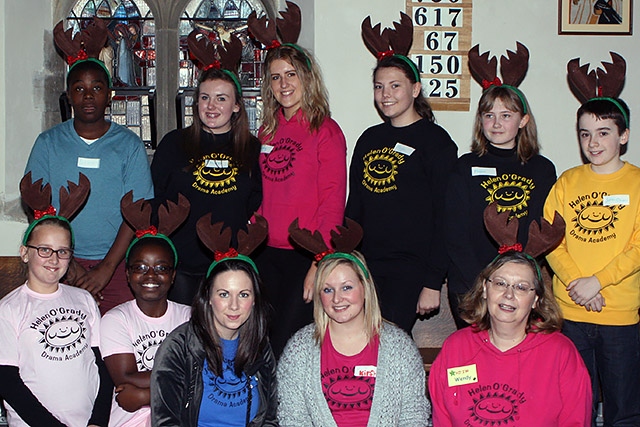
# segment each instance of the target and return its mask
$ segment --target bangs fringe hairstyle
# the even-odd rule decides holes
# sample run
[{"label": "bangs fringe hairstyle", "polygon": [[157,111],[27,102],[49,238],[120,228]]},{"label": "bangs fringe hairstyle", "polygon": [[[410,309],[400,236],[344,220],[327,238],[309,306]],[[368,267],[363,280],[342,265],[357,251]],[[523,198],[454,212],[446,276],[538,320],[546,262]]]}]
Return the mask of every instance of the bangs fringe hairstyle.
[{"label": "bangs fringe hairstyle", "polygon": [[362,285],[364,289],[364,315],[365,329],[369,339],[379,334],[382,324],[382,317],[375,286],[364,257],[359,252],[355,251],[350,254],[360,260],[367,270],[368,279],[359,266],[353,261],[346,258],[329,258],[320,262],[314,280],[314,292],[313,296],[315,329],[314,334],[317,343],[321,345],[324,339],[326,330],[330,320],[323,308],[320,296],[327,278],[334,270],[338,265],[347,265],[353,269]]},{"label": "bangs fringe hairstyle", "polygon": [[145,237],[138,240],[129,250],[129,257],[126,258],[126,268],[130,267],[130,261],[133,257],[133,254],[144,249],[145,247],[150,246],[155,246],[161,248],[165,250],[169,253],[170,257],[170,265],[173,267],[175,264],[175,257],[173,249],[167,241],[162,238],[150,237]]},{"label": "bangs fringe hairstyle", "polygon": [[276,99],[271,86],[271,79],[270,66],[272,62],[278,59],[284,60],[293,66],[300,80],[302,93],[301,109],[309,126],[311,132],[317,131],[325,120],[331,116],[329,107],[327,91],[323,83],[320,70],[310,53],[303,48],[298,46],[301,50],[285,45],[268,50],[263,66],[262,98],[263,102],[263,122],[261,134],[268,141],[272,140],[277,130],[278,122],[278,113],[280,106]]},{"label": "bangs fringe hairstyle", "polygon": [[[233,144],[233,158],[240,170],[250,171],[253,164],[257,162],[259,151],[259,143],[251,144],[255,138],[250,131],[248,118],[242,96],[232,78],[220,69],[212,68],[201,73],[198,79],[198,84],[194,93],[193,124],[182,131],[182,149],[190,158],[200,160],[207,152],[203,151],[200,138],[203,127],[199,114],[199,105],[200,87],[203,82],[215,80],[221,80],[230,83],[233,88],[233,92],[235,99],[235,104],[239,106],[239,111],[231,114],[231,140]],[[194,168],[198,161],[191,163]],[[212,134],[214,139],[217,137]]]},{"label": "bangs fringe hairstyle", "polygon": [[[479,156],[482,156],[487,153],[490,142],[484,135],[482,123],[482,115],[490,111],[493,107],[496,100],[500,99],[508,110],[519,113],[524,116],[525,109],[519,96],[512,90],[508,88],[500,86],[492,86],[484,91],[479,101],[474,126],[474,135],[471,147],[471,151]],[[527,115],[529,116],[529,121],[524,127],[519,129],[516,138],[516,144],[518,157],[521,163],[525,163],[540,152],[540,148],[538,142],[537,129],[534,117],[525,97]]]},{"label": "bangs fringe hairstyle", "polygon": [[42,219],[38,224],[36,224],[33,228],[27,238],[26,244],[30,244],[32,241],[33,235],[42,225],[56,226],[63,229],[67,231],[69,235],[70,248],[73,250],[72,235],[72,230],[70,225],[68,221],[63,220],[57,217],[50,217]]},{"label": "bangs fringe hairstyle", "polygon": [[228,271],[245,272],[250,278],[253,285],[254,305],[248,319],[239,329],[239,342],[234,364],[235,375],[241,376],[245,368],[255,363],[261,356],[262,351],[267,344],[267,321],[265,304],[261,290],[261,280],[251,265],[246,262],[236,259],[228,259],[217,264],[212,271],[209,277],[201,283],[192,308],[192,316],[190,322],[204,347],[209,368],[216,376],[222,376],[222,364],[223,360],[220,337],[215,328],[213,310],[210,300],[214,280],[220,274]]},{"label": "bangs fringe hairstyle", "polygon": [[486,300],[483,296],[483,288],[486,280],[496,271],[508,263],[515,263],[529,266],[532,271],[534,279],[535,292],[539,299],[529,315],[525,332],[544,333],[549,333],[560,330],[562,325],[562,317],[560,309],[550,288],[544,285],[540,276],[537,272],[537,262],[529,256],[521,252],[511,251],[499,256],[480,272],[475,281],[472,290],[465,294],[459,306],[461,318],[473,326],[475,331],[487,330],[491,327],[489,314]]},{"label": "bangs fringe hairstyle", "polygon": [[[379,69],[384,68],[396,68],[402,71],[412,84],[417,83],[414,72],[413,71],[408,63],[394,55],[385,58],[379,61],[373,72],[373,79],[375,84],[376,75]],[[431,122],[435,122],[435,117],[432,109],[426,97],[424,96],[422,88],[416,98],[414,98],[413,106],[415,110],[421,117],[426,119]],[[379,114],[385,122],[391,121],[380,111],[374,100],[374,105]]]},{"label": "bangs fringe hairstyle", "polygon": [[[618,128],[618,136],[622,135],[628,128],[628,125],[622,112],[613,102],[602,99],[594,99],[585,103],[577,110],[576,128],[579,133],[579,119],[585,114],[592,114],[599,120],[613,119]],[[625,102],[618,98],[614,98],[624,110],[630,123],[630,110]],[[620,156],[626,153],[628,144],[620,145]]]}]

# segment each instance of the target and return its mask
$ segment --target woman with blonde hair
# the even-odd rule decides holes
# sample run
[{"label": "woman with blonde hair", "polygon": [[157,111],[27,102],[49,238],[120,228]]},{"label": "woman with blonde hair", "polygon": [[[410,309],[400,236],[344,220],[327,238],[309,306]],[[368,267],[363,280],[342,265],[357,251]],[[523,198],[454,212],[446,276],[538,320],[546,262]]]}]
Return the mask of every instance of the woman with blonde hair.
[{"label": "woman with blonde hair", "polygon": [[247,21],[252,32],[268,49],[263,68],[264,82],[262,86],[263,112],[263,124],[259,132],[261,143],[260,165],[262,173],[263,199],[259,213],[269,221],[269,234],[266,247],[256,258],[264,282],[266,295],[273,308],[270,337],[276,356],[280,354],[286,342],[294,332],[312,320],[311,298],[313,277],[315,266],[309,256],[295,250],[288,238],[288,226],[297,216],[303,227],[320,230],[326,236],[334,225],[342,222],[346,197],[346,140],[339,126],[330,116],[326,90],[314,58],[308,51],[296,44],[300,29],[301,10],[293,3],[287,1],[287,10],[282,12],[283,20],[278,19],[277,29],[282,38],[278,42],[275,23],[266,26],[266,18],[257,19],[254,13]]},{"label": "woman with blonde hair", "polygon": [[[374,427],[401,426],[412,427],[427,426],[431,407],[425,396],[425,374],[421,357],[415,344],[403,330],[382,318],[375,287],[371,274],[362,255],[353,250],[353,245],[323,249],[321,239],[316,238],[317,245],[309,245],[309,238],[301,239],[292,232],[292,239],[304,247],[321,255],[315,277],[313,294],[315,322],[298,331],[289,341],[280,360],[278,368],[279,421],[281,426],[315,426],[330,427],[361,426]],[[343,238],[356,226],[352,221],[347,229],[341,229]],[[351,239],[356,245],[360,239]]]}]

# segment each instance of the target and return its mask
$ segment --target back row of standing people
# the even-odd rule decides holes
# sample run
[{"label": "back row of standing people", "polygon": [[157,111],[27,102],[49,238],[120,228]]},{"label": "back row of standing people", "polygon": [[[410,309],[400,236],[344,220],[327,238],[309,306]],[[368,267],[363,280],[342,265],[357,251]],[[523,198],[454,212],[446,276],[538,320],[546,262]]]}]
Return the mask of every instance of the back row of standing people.
[{"label": "back row of standing people", "polygon": [[495,251],[482,225],[480,213],[490,200],[512,212],[525,225],[542,214],[544,200],[556,177],[553,164],[539,154],[534,118],[523,94],[516,88],[490,86],[479,100],[472,152],[456,160],[456,146],[446,132],[437,124],[424,96],[415,65],[395,55],[382,57],[373,74],[375,104],[385,122],[366,130],[356,144],[351,164],[349,198],[346,202],[346,141],[337,123],[330,118],[327,97],[315,60],[308,51],[286,42],[269,49],[264,66],[264,122],[257,139],[250,135],[239,84],[230,74],[213,68],[200,74],[193,126],[169,133],[160,144],[149,172],[143,147],[133,134],[103,119],[110,98],[109,83],[100,64],[91,60],[75,66],[66,77],[74,118],[43,133],[34,146],[26,170],[58,188],[81,171],[88,174],[93,187],[86,207],[74,221],[77,260],[72,261],[67,281],[91,291],[101,303],[102,313],[130,297],[121,262],[133,234],[120,217],[119,198],[132,189],[136,198],[152,198],[152,176],[156,201],[174,200],[180,192],[191,201],[192,215],[174,238],[180,261],[172,294],[176,301],[190,304],[211,260],[208,252],[197,240],[195,229],[198,218],[211,211],[213,222],[223,221],[237,232],[257,209],[271,224],[266,246],[256,257],[272,309],[271,336],[275,353],[279,355],[291,334],[312,320],[309,302],[316,262],[295,249],[288,239],[287,226],[297,217],[301,227],[319,231],[327,240],[330,230],[347,215],[361,223],[365,231],[362,247],[378,288],[383,316],[410,332],[416,316],[439,307],[440,288],[448,269],[450,300],[453,307]]}]

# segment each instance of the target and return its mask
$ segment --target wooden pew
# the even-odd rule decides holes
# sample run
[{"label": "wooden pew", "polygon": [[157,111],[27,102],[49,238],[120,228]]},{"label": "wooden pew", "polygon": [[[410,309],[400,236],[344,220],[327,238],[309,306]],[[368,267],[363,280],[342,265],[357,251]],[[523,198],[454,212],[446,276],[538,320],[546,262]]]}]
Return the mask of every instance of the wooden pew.
[{"label": "wooden pew", "polygon": [[22,261],[19,256],[0,256],[0,299],[16,288],[25,283],[27,275],[27,267]]}]

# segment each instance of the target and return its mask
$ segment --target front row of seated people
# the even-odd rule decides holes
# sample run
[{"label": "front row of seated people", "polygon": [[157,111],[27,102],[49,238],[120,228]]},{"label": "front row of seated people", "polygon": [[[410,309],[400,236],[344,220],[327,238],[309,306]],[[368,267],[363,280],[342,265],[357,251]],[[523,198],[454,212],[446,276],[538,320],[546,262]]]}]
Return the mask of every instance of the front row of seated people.
[{"label": "front row of seated people", "polygon": [[[9,426],[222,426],[427,426],[432,408],[425,394],[425,372],[416,345],[404,331],[382,318],[371,274],[362,255],[355,251],[330,253],[319,261],[313,288],[314,323],[303,328],[289,341],[277,366],[267,336],[267,319],[258,270],[250,258],[231,249],[217,255],[200,287],[192,309],[166,300],[174,275],[176,253],[168,236],[151,232],[134,240],[126,253],[127,277],[136,299],[114,308],[101,321],[95,300],[86,291],[59,283],[73,253],[73,233],[66,217],[49,211],[28,228],[19,253],[28,267],[28,281],[0,301],[0,392],[7,405]],[[580,356],[570,341],[558,332],[561,317],[556,302],[542,282],[539,267],[533,258],[512,250],[497,257],[479,276],[473,291],[462,304],[476,327],[457,332],[446,343],[433,368],[430,383],[435,426],[521,421],[525,425],[587,426],[590,422],[590,380]],[[545,411],[537,410],[544,401]]]}]

